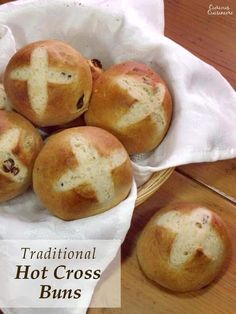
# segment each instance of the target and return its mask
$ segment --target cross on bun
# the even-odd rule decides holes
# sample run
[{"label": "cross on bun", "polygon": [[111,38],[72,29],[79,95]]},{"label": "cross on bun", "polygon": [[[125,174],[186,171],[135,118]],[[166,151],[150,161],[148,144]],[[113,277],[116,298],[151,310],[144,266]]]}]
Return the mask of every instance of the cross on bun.
[{"label": "cross on bun", "polygon": [[38,126],[47,126],[63,124],[73,120],[80,116],[87,109],[92,87],[92,78],[90,69],[87,60],[82,55],[67,44],[63,42],[55,40],[46,40],[32,43],[22,48],[12,57],[7,66],[4,77],[4,85],[8,96],[15,110],[22,114]]},{"label": "cross on bun", "polygon": [[10,111],[11,110],[11,106],[8,98],[5,91],[3,84],[0,83],[0,110],[6,110]]},{"label": "cross on bun", "polygon": [[142,269],[148,278],[171,290],[182,292],[196,290],[201,288],[207,285],[217,276],[224,266],[230,251],[230,244],[226,228],[221,218],[215,213],[204,206],[186,203],[173,205],[157,212],[144,229],[139,239],[137,247],[137,256]]},{"label": "cross on bun", "polygon": [[28,188],[31,183],[33,166],[36,157],[42,147],[43,142],[38,132],[25,118],[14,112],[8,112],[0,109],[0,202],[6,201],[23,193]]},{"label": "cross on bun", "polygon": [[105,211],[113,207],[126,198],[130,190],[132,182],[132,169],[128,154],[121,143],[111,134],[106,131],[99,128],[84,126],[65,130],[51,136],[40,153],[35,163],[33,174],[33,185],[35,193],[38,195],[44,205],[55,215],[65,220],[71,220],[91,216]]},{"label": "cross on bun", "polygon": [[129,154],[142,153],[150,151],[156,147],[161,142],[167,131],[170,123],[172,112],[172,100],[166,85],[159,75],[146,65],[138,62],[130,61],[115,65],[101,74],[94,82],[93,91],[88,110],[85,115],[86,125],[94,125],[106,129],[116,136],[123,143]]}]

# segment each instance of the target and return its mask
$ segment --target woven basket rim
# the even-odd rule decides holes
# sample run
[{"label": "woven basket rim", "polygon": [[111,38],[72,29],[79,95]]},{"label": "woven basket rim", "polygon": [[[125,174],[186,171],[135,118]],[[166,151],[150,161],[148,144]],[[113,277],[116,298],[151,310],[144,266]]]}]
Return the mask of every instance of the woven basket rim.
[{"label": "woven basket rim", "polygon": [[140,205],[153,195],[163,184],[171,175],[173,172],[175,168],[173,166],[172,168],[168,168],[154,173],[153,174],[147,182],[146,182],[138,188],[138,193],[135,205],[136,206]]}]

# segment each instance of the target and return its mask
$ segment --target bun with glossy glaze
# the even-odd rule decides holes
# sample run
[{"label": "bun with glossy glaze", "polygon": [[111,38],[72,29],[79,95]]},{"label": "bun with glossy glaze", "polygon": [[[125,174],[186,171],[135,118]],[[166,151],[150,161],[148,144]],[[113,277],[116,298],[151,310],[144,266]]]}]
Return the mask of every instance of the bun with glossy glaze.
[{"label": "bun with glossy glaze", "polygon": [[80,53],[64,42],[55,40],[46,40],[32,43],[22,48],[12,57],[7,66],[4,76],[4,84],[6,92],[15,110],[22,114],[35,124],[42,127],[63,124],[69,122],[79,117],[83,112],[87,110],[92,88],[92,77],[88,62]]},{"label": "bun with glossy glaze", "polygon": [[55,215],[65,220],[71,220],[91,216],[105,211],[112,208],[126,198],[131,188],[132,180],[132,169],[128,154],[121,143],[111,134],[104,130],[94,127],[78,127],[65,130],[51,136],[40,153],[35,163],[33,174],[33,184],[35,193],[38,195],[44,205]]},{"label": "bun with glossy glaze", "polygon": [[6,201],[15,197],[23,193],[30,185],[32,181],[32,175],[33,165],[36,158],[43,145],[43,142],[38,132],[31,124],[31,123],[17,113],[0,110],[0,202]]},{"label": "bun with glossy glaze", "polygon": [[139,239],[137,247],[137,254],[140,265],[142,269],[148,278],[171,290],[183,292],[197,290],[209,284],[220,272],[223,268],[230,252],[230,244],[226,228],[221,218],[215,213],[204,206],[195,204],[180,204],[172,205],[157,212],[146,226],[143,231]]},{"label": "bun with glossy glaze", "polygon": [[115,65],[100,75],[94,82],[93,91],[88,110],[85,115],[86,124],[100,127],[109,131],[113,134],[123,143],[129,154],[142,153],[150,151],[159,145],[167,131],[171,120],[172,112],[172,102],[170,94],[166,85],[157,73],[146,65],[138,62],[130,61]]}]

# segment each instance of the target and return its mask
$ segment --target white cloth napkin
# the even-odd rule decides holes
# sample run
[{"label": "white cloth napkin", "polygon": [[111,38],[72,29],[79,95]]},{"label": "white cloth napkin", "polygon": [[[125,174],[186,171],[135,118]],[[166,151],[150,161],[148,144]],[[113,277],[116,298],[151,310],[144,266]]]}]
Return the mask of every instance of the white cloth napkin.
[{"label": "white cloth napkin", "polygon": [[[27,0],[14,2],[0,7],[0,21],[2,25],[0,44],[0,73],[4,73],[4,68],[14,51],[29,42],[49,38],[64,40],[80,51],[88,58],[96,58],[101,60],[105,68],[112,64],[131,59],[147,63],[160,74],[168,84],[174,100],[174,112],[172,122],[168,134],[158,148],[149,154],[133,156],[136,182],[139,185],[146,181],[154,171],[192,162],[211,161],[236,157],[236,134],[235,130],[236,112],[236,96],[234,91],[223,77],[212,67],[202,61],[174,42],[163,36],[164,30],[164,9],[162,0],[88,0],[84,1],[48,0]],[[58,238],[57,234],[64,238],[91,239],[123,239],[128,231],[136,197],[136,188],[134,184],[129,198],[112,210],[98,216],[72,222],[64,222],[48,214],[37,201],[32,192],[26,194],[5,204],[0,205],[0,238],[4,239],[31,238]],[[77,310],[45,310],[40,309],[38,313],[84,313]],[[6,313],[37,313],[37,310],[16,309],[3,311]]]},{"label": "white cloth napkin", "polygon": [[[91,217],[74,221],[66,222],[53,216],[45,209],[41,205],[37,200],[33,192],[30,191],[19,197],[0,205],[0,239],[15,240],[27,240],[31,239],[38,240],[42,239],[55,240],[86,240],[90,239],[95,240],[110,240],[117,239],[123,241],[126,234],[129,228],[136,198],[136,186],[133,182],[132,190],[128,198],[112,209],[101,214]],[[58,313],[62,314],[72,313],[81,314],[86,313],[86,309],[82,308],[72,309],[49,309],[37,308],[31,309],[23,308],[21,309],[3,309],[3,313],[16,314],[35,313],[54,314]],[[116,254],[112,248],[109,253],[104,249],[107,257],[112,261]],[[91,297],[94,289],[93,283],[89,287],[91,291]]]}]

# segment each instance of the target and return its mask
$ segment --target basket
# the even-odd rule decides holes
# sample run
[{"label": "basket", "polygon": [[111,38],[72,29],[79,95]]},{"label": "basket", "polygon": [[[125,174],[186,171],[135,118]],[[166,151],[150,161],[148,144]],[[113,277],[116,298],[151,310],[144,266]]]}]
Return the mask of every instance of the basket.
[{"label": "basket", "polygon": [[144,202],[154,194],[170,176],[173,172],[175,168],[167,168],[167,169],[157,172],[154,173],[149,180],[138,188],[138,192],[137,199],[135,205],[136,207]]}]

